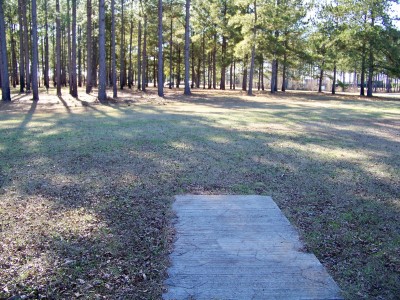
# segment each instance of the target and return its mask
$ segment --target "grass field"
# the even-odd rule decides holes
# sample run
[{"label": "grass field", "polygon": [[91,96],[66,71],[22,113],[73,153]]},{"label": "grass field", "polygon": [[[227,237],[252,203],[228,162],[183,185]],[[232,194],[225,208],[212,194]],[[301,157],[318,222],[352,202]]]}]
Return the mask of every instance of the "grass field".
[{"label": "grass field", "polygon": [[107,105],[96,103],[93,95],[75,100],[66,96],[60,99],[51,95],[42,95],[38,104],[29,100],[29,95],[13,95],[13,103],[0,105],[0,299],[22,294],[29,298],[160,299],[173,237],[171,204],[175,194],[252,194],[271,195],[299,231],[308,251],[314,252],[340,286],[347,299],[398,299],[400,292],[400,104],[397,99],[368,100],[350,96],[332,96],[307,93],[265,94],[249,97],[230,91],[223,92],[197,90],[191,97],[183,97],[180,92],[168,92],[164,101],[153,94],[123,93],[118,101],[111,101]]}]

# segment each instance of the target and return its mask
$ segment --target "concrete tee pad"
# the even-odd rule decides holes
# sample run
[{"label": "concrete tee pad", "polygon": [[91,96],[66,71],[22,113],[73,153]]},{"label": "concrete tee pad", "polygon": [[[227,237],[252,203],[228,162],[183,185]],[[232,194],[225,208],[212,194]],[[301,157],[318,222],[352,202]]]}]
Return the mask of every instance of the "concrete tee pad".
[{"label": "concrete tee pad", "polygon": [[186,195],[176,197],[173,207],[178,219],[175,225],[177,234],[173,252],[170,256],[171,265],[168,271],[169,277],[165,282],[168,291],[162,296],[166,300],[195,299],[208,299],[342,299],[339,288],[315,256],[301,251],[303,246],[296,231],[272,199],[266,196],[232,196]]}]

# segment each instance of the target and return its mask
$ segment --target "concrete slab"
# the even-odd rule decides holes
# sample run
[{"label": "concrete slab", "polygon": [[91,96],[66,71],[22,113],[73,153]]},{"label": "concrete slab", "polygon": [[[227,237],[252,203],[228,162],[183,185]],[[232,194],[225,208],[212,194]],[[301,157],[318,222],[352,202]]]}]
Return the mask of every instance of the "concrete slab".
[{"label": "concrete slab", "polygon": [[342,299],[339,288],[315,256],[301,251],[303,247],[298,234],[272,199],[266,196],[220,196],[187,195],[177,196],[173,206],[178,218],[176,225],[177,235],[173,252],[170,257],[171,265],[168,271],[169,277],[165,282],[168,291],[162,295],[164,300],[194,299],[198,300],[205,299],[264,299]]}]

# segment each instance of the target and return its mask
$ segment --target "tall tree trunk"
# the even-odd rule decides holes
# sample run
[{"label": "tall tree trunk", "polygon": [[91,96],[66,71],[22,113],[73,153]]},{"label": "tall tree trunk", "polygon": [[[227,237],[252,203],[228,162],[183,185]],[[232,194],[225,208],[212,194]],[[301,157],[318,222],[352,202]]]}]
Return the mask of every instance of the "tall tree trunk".
[{"label": "tall tree trunk", "polygon": [[56,0],[56,75],[57,95],[60,97],[62,95],[61,90],[61,58],[62,60],[61,53],[61,27],[60,20],[61,18],[60,13],[60,9],[59,0]]},{"label": "tall tree trunk", "polygon": [[236,88],[236,62],[234,59],[233,64],[233,90],[237,89]]},{"label": "tall tree trunk", "polygon": [[217,47],[216,49],[217,41],[217,34],[214,34],[213,48],[212,53],[212,85],[213,89],[216,89],[216,59]]},{"label": "tall tree trunk", "polygon": [[336,60],[334,63],[333,81],[332,88],[332,94],[334,95],[336,92],[336,79],[337,71]]},{"label": "tall tree trunk", "polygon": [[212,56],[210,52],[208,55],[208,71],[207,75],[208,83],[208,89],[211,89],[212,87],[211,77],[212,75],[212,58],[211,60]]},{"label": "tall tree trunk", "polygon": [[124,41],[124,37],[125,39],[124,32],[125,25],[124,20],[124,0],[121,0],[121,36],[120,55],[120,88],[121,90],[125,87],[126,83],[125,64],[125,55],[124,46],[125,48]]},{"label": "tall tree trunk", "polygon": [[97,73],[98,75],[97,68],[98,64],[99,50],[97,47],[98,47],[99,37],[93,37],[93,41],[92,44],[93,48],[92,55],[92,71],[91,69],[92,75],[92,86],[96,87],[98,86],[97,81]]},{"label": "tall tree trunk", "polygon": [[32,64],[32,80],[33,98],[34,102],[39,100],[38,85],[38,73],[37,75],[38,67],[38,48],[37,27],[37,13],[36,0],[32,0],[31,11],[32,9]]},{"label": "tall tree trunk", "polygon": [[132,45],[133,33],[133,21],[131,18],[130,25],[130,34],[129,51],[129,63],[128,80],[128,87],[131,89],[133,81],[133,72],[132,55],[132,51],[133,43]]},{"label": "tall tree trunk", "polygon": [[70,0],[67,0],[67,68],[68,78],[69,92],[72,96],[73,92],[73,89],[71,79],[72,70],[71,43],[71,26],[70,7]]},{"label": "tall tree trunk", "polygon": [[[113,98],[117,98],[117,83],[116,64],[116,56],[115,41],[116,37],[115,30],[115,0],[111,0],[111,52],[111,84],[113,88]],[[121,87],[122,89],[122,85],[121,83]],[[122,80],[122,75],[121,78]]]},{"label": "tall tree trunk", "polygon": [[196,77],[195,70],[195,64],[194,49],[194,45],[192,45],[191,50],[191,71],[192,69],[191,76],[191,84],[190,86],[192,90],[194,88],[195,80],[195,75]]},{"label": "tall tree trunk", "polygon": [[25,88],[25,67],[24,69],[25,63],[24,59],[25,57],[25,53],[24,53],[26,50],[24,46],[23,24],[22,9],[22,0],[18,0],[18,10],[19,40],[19,61],[20,81],[20,93],[23,93]]},{"label": "tall tree trunk", "polygon": [[286,91],[286,79],[287,61],[287,50],[288,46],[287,37],[287,32],[285,32],[284,52],[284,58],[282,67],[282,86],[281,91],[284,92]]},{"label": "tall tree trunk", "polygon": [[71,91],[71,95],[74,97],[78,97],[77,81],[76,66],[76,50],[77,46],[76,41],[76,0],[72,0],[72,39],[71,58],[71,62],[70,66],[71,66],[70,72],[71,70],[70,77]]},{"label": "tall tree trunk", "polygon": [[99,44],[98,42],[99,48],[99,74],[98,93],[98,97],[99,101],[107,101],[106,86],[106,49],[105,26],[105,0],[99,0]]},{"label": "tall tree trunk", "polygon": [[203,89],[205,89],[206,81],[206,59],[205,42],[205,34],[203,31],[202,36],[202,58],[203,64],[202,68],[203,76]]},{"label": "tall tree trunk", "polygon": [[181,49],[179,44],[178,47],[178,58],[177,73],[177,77],[176,88],[179,88],[181,79]]},{"label": "tall tree trunk", "polygon": [[325,62],[323,61],[320,68],[319,83],[318,88],[318,92],[321,93],[322,91],[322,84],[323,78],[324,68],[324,64]]},{"label": "tall tree trunk", "polygon": [[138,81],[137,88],[139,90],[141,90],[141,77],[142,73],[141,60],[141,51],[142,33],[142,29],[141,20],[139,20],[138,29],[138,44],[137,63],[137,68],[138,66],[137,73],[137,83]]},{"label": "tall tree trunk", "polygon": [[2,100],[5,101],[11,101],[10,87],[9,85],[8,62],[6,41],[6,32],[5,28],[4,15],[3,4],[4,0],[0,0],[0,48],[1,70],[1,74]]},{"label": "tall tree trunk", "polygon": [[10,27],[11,47],[11,52],[12,60],[11,58],[12,66],[12,84],[13,88],[16,88],[16,86],[18,83],[18,70],[16,52],[16,42],[14,38],[14,23],[13,25],[11,20],[10,23]]},{"label": "tall tree trunk", "polygon": [[257,9],[256,11],[257,6],[257,2],[255,0],[254,2],[254,18],[253,37],[253,43],[251,53],[250,76],[249,74],[249,88],[247,93],[248,95],[252,95],[253,81],[254,74],[255,54],[255,48],[256,34],[257,14]]},{"label": "tall tree trunk", "polygon": [[162,21],[163,11],[162,0],[158,0],[158,94],[159,98],[164,96],[163,87],[164,86],[163,79],[164,70],[163,66],[163,26]]},{"label": "tall tree trunk", "polygon": [[264,63],[263,56],[261,56],[261,75],[260,73],[261,81],[261,88],[263,92],[265,90],[264,81]]},{"label": "tall tree trunk", "polygon": [[230,65],[229,81],[230,83],[230,89],[231,91],[233,87],[232,83],[233,73],[233,62],[231,62]]},{"label": "tall tree trunk", "polygon": [[24,28],[24,42],[25,52],[24,50],[25,58],[25,64],[26,84],[26,88],[27,92],[29,92],[31,87],[30,86],[30,72],[29,55],[30,57],[29,48],[28,30],[27,13],[27,0],[23,0],[22,13]]},{"label": "tall tree trunk", "polygon": [[81,87],[82,87],[82,56],[81,39],[81,34],[82,30],[80,26],[78,28],[78,86]]},{"label": "tall tree trunk", "polygon": [[[173,79],[172,75],[173,71],[172,61],[173,47],[173,19],[171,15],[170,26],[170,38],[169,42],[170,46],[169,61],[169,70],[170,74],[169,83],[169,89],[172,89],[173,83]],[[171,2],[171,13],[172,11],[172,0]]]},{"label": "tall tree trunk", "polygon": [[242,89],[243,91],[247,91],[247,66],[248,60],[248,56],[246,53],[245,58],[243,62],[243,72],[244,70],[243,74]]},{"label": "tall tree trunk", "polygon": [[147,37],[147,16],[145,13],[144,18],[144,23],[143,42],[142,61],[142,91],[146,91],[147,81]]},{"label": "tall tree trunk", "polygon": [[[373,85],[373,81],[374,63],[373,46],[373,42],[371,39],[369,42],[369,56],[368,75],[368,82],[367,97],[372,97],[373,95],[373,90],[372,92]],[[371,26],[373,29],[375,21],[374,17],[372,17],[371,22]],[[373,12],[371,12],[371,15],[373,15]]]},{"label": "tall tree trunk", "polygon": [[184,94],[186,95],[190,95],[191,93],[189,83],[189,75],[190,71],[189,58],[189,54],[190,40],[189,36],[190,26],[190,0],[186,0],[185,11],[186,9],[185,22],[185,49],[184,47],[185,55],[185,83]]},{"label": "tall tree trunk", "polygon": [[45,16],[45,39],[44,43],[45,47],[44,52],[44,65],[45,63],[44,70],[44,83],[47,90],[48,90],[50,85],[49,80],[49,47],[48,28],[48,0],[45,0],[44,4]]},{"label": "tall tree trunk", "polygon": [[86,71],[86,94],[90,94],[92,90],[92,72],[93,74],[92,69],[93,69],[92,64],[93,58],[92,49],[93,51],[92,42],[92,4],[91,0],[87,0],[87,36],[86,40],[87,48]]}]

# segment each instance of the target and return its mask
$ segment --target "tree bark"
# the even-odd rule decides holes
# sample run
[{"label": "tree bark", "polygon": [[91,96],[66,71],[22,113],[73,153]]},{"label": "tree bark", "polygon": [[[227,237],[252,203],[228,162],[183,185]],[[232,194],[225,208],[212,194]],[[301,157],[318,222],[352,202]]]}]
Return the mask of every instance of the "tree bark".
[{"label": "tree bark", "polygon": [[177,73],[177,77],[176,88],[179,88],[181,79],[181,49],[179,44],[178,47],[178,58]]},{"label": "tree bark", "polygon": [[37,13],[36,0],[32,0],[31,11],[32,9],[32,64],[32,80],[33,98],[34,102],[39,100],[38,85],[38,73],[37,75],[38,67],[38,48],[37,27]]},{"label": "tree bark", "polygon": [[244,70],[243,74],[242,89],[243,91],[247,91],[247,68],[248,56],[246,53],[245,58],[243,62],[243,66]]},{"label": "tree bark", "polygon": [[142,31],[142,27],[141,22],[139,19],[138,30],[138,44],[137,63],[137,68],[138,66],[137,73],[137,83],[138,81],[137,88],[139,90],[141,90],[141,53],[141,49]]},{"label": "tree bark", "polygon": [[202,55],[203,65],[202,69],[203,75],[203,89],[207,88],[206,87],[206,60],[205,43],[205,34],[203,31],[202,38]]},{"label": "tree bark", "polygon": [[[111,0],[111,84],[113,88],[113,98],[117,98],[117,88],[116,67],[115,38],[115,0]],[[122,83],[121,86],[122,88]]]},{"label": "tree bark", "polygon": [[217,41],[217,34],[214,34],[214,41],[212,55],[212,85],[213,89],[216,89],[216,57],[217,47],[216,49]]},{"label": "tree bark", "polygon": [[323,79],[324,65],[324,61],[323,61],[320,69],[319,82],[318,92],[321,93],[322,91],[322,83]]},{"label": "tree bark", "polygon": [[133,20],[131,20],[130,23],[130,34],[129,51],[129,63],[128,80],[128,87],[131,89],[133,81],[133,73],[132,56],[132,50],[133,28]]},{"label": "tree bark", "polygon": [[125,87],[126,83],[125,64],[125,55],[124,46],[125,48],[124,41],[124,30],[125,26],[124,21],[124,0],[121,0],[121,29],[120,27],[121,32],[121,36],[120,55],[120,88],[121,90]]},{"label": "tree bark", "polygon": [[146,91],[147,79],[147,35],[147,16],[145,13],[144,18],[144,23],[143,42],[142,61],[142,91]]},{"label": "tree bark", "polygon": [[[171,14],[170,26],[170,38],[169,42],[170,46],[169,61],[169,70],[170,74],[169,83],[169,89],[172,89],[173,85],[173,75],[172,77],[173,69],[172,61],[173,47],[173,19]],[[171,2],[171,12],[172,14],[172,0]]]},{"label": "tree bark", "polygon": [[59,0],[56,0],[56,75],[57,95],[60,97],[62,95],[61,90],[61,58],[62,60],[61,53],[61,37],[60,10]]},{"label": "tree bark", "polygon": [[106,86],[106,50],[105,27],[105,0],[99,0],[99,41],[98,46],[99,44],[99,74],[98,93],[98,97],[99,101],[107,101]]},{"label": "tree bark", "polygon": [[[373,46],[373,42],[371,39],[369,42],[369,56],[368,75],[368,82],[367,97],[371,97],[373,96],[373,92],[372,90],[373,86],[373,82],[374,64]],[[375,20],[373,16],[373,12],[371,12],[372,17],[371,22],[371,26],[373,29],[375,21]]]},{"label": "tree bark", "polygon": [[86,37],[87,49],[86,70],[86,94],[90,94],[92,90],[92,68],[93,70],[92,63],[93,58],[92,51],[92,4],[91,0],[87,0],[87,39]]},{"label": "tree bark", "polygon": [[164,88],[163,77],[164,72],[163,67],[163,26],[162,21],[163,11],[162,0],[158,0],[158,96],[160,97],[164,97],[163,86]]},{"label": "tree bark", "polygon": [[185,50],[184,48],[185,54],[185,83],[184,94],[186,95],[190,95],[191,93],[189,83],[189,77],[190,69],[189,60],[190,40],[189,36],[190,26],[190,0],[186,0],[185,11],[186,11],[185,20]]},{"label": "tree bark", "polygon": [[71,95],[76,98],[77,96],[78,98],[77,80],[76,67],[76,50],[77,46],[76,41],[76,0],[72,0],[72,43],[71,54],[70,73]]},{"label": "tree bark", "polygon": [[73,89],[71,80],[72,68],[72,56],[71,58],[72,53],[71,48],[71,26],[70,7],[70,0],[67,0],[67,68],[68,78],[69,92],[71,96],[73,93]]},{"label": "tree bark", "polygon": [[336,81],[337,69],[336,62],[334,62],[334,71],[333,78],[332,91],[333,96],[336,92]]},{"label": "tree bark", "polygon": [[2,100],[5,101],[11,101],[10,87],[9,85],[8,62],[7,52],[6,39],[6,32],[5,28],[4,15],[3,4],[4,0],[0,0],[0,48],[1,70],[1,74]]},{"label": "tree bark", "polygon": [[251,53],[250,76],[249,74],[249,88],[247,93],[248,95],[252,95],[253,81],[254,73],[255,53],[255,48],[256,34],[257,14],[257,9],[256,11],[257,6],[257,2],[255,0],[254,2],[254,17],[253,36],[253,43]]},{"label": "tree bark", "polygon": [[18,70],[16,52],[16,42],[14,38],[14,23],[13,25],[11,20],[10,23],[10,27],[11,47],[11,52],[12,60],[11,58],[12,66],[12,84],[13,88],[16,88],[16,86],[18,83]]},{"label": "tree bark", "polygon": [[22,0],[18,0],[18,12],[19,32],[19,39],[20,45],[19,50],[20,48],[19,55],[19,61],[20,81],[20,93],[23,93],[25,88],[25,67],[24,69],[25,63],[24,59],[25,57],[24,52],[26,51],[24,46],[23,29],[22,5]]},{"label": "tree bark", "polygon": [[23,4],[22,9],[22,13],[24,29],[24,43],[25,51],[24,50],[25,57],[25,64],[26,84],[26,88],[27,92],[29,92],[31,87],[30,86],[30,74],[29,55],[30,57],[29,48],[28,29],[27,14],[27,10],[26,5],[27,7],[26,1],[28,0],[22,0]]},{"label": "tree bark", "polygon": [[82,87],[82,56],[81,39],[81,34],[82,30],[80,26],[78,28],[78,86],[81,87]]}]

